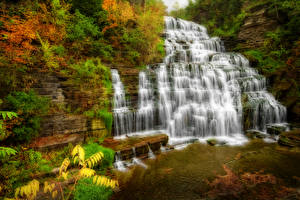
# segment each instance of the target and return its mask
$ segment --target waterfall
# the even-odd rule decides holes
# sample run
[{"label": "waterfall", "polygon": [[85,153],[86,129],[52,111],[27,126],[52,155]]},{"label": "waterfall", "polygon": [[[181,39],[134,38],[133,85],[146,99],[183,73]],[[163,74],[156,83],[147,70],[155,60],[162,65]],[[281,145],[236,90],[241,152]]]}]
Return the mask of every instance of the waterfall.
[{"label": "waterfall", "polygon": [[136,154],[135,147],[132,148],[134,158],[133,156],[132,160],[132,163],[136,165],[138,165],[146,169],[147,167],[148,166],[144,164],[140,159],[136,157]]},{"label": "waterfall", "polygon": [[114,135],[117,136],[133,132],[133,127],[134,119],[133,114],[127,106],[128,103],[126,101],[124,87],[120,79],[120,77],[118,71],[112,68],[111,72],[112,80],[114,91],[114,107],[113,111],[114,115]]},{"label": "waterfall", "polygon": [[118,150],[118,152],[116,152],[115,157],[114,167],[118,170],[121,171],[126,171],[126,168],[123,161],[122,160],[121,154]]},{"label": "waterfall", "polygon": [[149,151],[148,154],[148,158],[151,159],[155,159],[156,157],[151,148],[149,144],[148,147]]},{"label": "waterfall", "polygon": [[163,63],[152,65],[139,74],[139,89],[137,111],[129,110],[125,97],[124,89],[117,71],[112,69],[112,76],[115,94],[114,99],[114,136],[120,136],[128,133],[155,130],[164,130],[172,138],[194,137],[199,138],[214,136],[230,136],[244,132],[243,131],[243,109],[248,111],[249,124],[248,128],[262,131],[266,131],[266,127],[271,124],[277,124],[286,122],[286,108],[279,103],[266,89],[266,79],[254,69],[250,67],[249,62],[243,55],[236,53],[227,53],[221,39],[214,37],[209,37],[206,28],[195,23],[171,17],[165,17],[165,30],[164,34],[166,55]]}]

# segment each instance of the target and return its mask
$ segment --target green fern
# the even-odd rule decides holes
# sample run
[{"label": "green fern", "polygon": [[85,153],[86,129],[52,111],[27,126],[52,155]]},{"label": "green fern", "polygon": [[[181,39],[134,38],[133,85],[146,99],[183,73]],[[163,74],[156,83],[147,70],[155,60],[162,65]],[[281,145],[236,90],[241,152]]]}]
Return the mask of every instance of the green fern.
[{"label": "green fern", "polygon": [[11,148],[5,147],[0,147],[0,158],[4,158],[11,155],[15,155],[17,152],[17,151]]},{"label": "green fern", "polygon": [[3,120],[6,120],[7,118],[11,120],[13,117],[17,117],[18,116],[17,113],[13,112],[5,111],[0,111],[0,115],[1,115]]}]

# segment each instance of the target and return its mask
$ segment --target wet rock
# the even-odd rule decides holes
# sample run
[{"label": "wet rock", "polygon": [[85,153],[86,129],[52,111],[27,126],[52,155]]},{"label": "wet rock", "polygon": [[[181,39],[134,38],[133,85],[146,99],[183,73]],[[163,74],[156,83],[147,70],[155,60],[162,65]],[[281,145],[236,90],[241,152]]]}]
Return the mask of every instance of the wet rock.
[{"label": "wet rock", "polygon": [[296,129],[294,130],[282,133],[279,138],[278,143],[281,145],[291,147],[300,147],[300,129]]},{"label": "wet rock", "polygon": [[276,125],[268,125],[267,128],[267,133],[271,135],[279,135],[283,132],[288,130],[286,129],[288,129],[286,125],[283,125],[280,124]]},{"label": "wet rock", "polygon": [[246,136],[251,139],[257,139],[255,138],[263,139],[267,137],[268,136],[264,133],[258,130],[247,130],[246,132]]},{"label": "wet rock", "polygon": [[219,145],[219,146],[226,145],[227,142],[222,140],[218,140],[213,138],[212,139],[208,139],[206,142],[210,145],[212,146]]},{"label": "wet rock", "polygon": [[[163,134],[159,135],[144,137],[136,137],[138,138],[130,137],[129,138],[122,140],[115,140],[111,138],[105,140],[103,144],[102,145],[106,147],[111,148],[117,152],[120,152],[121,158],[123,160],[128,160],[134,157],[135,156],[140,158],[142,158],[147,157],[149,152],[149,147],[154,153],[159,153],[160,151],[161,146],[166,146],[168,142],[168,136]],[[135,155],[134,155],[133,148],[135,151]]]},{"label": "wet rock", "polygon": [[217,144],[217,140],[215,139],[209,139],[205,141],[209,144],[209,145],[214,146]]}]

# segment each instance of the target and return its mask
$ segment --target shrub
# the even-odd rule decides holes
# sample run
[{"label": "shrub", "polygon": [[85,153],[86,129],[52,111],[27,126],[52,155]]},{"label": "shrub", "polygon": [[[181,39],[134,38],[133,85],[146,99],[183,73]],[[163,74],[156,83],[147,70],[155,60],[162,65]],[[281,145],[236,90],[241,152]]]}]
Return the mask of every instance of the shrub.
[{"label": "shrub", "polygon": [[79,0],[73,0],[72,2],[72,6],[73,10],[77,10],[77,8],[80,12],[89,17],[95,17],[99,15],[99,11],[100,13],[102,10],[102,0],[83,0],[85,1]]},{"label": "shrub", "polygon": [[49,99],[37,96],[35,92],[32,90],[27,93],[25,92],[14,92],[6,97],[6,101],[8,105],[8,109],[13,111],[17,113],[19,117],[17,123],[13,125],[12,129],[13,133],[13,140],[20,142],[29,142],[33,137],[37,136],[40,127],[41,117],[47,113],[49,108]]},{"label": "shrub", "polygon": [[111,188],[100,186],[98,186],[94,184],[92,178],[86,178],[79,180],[74,193],[74,199],[77,200],[108,200],[112,194],[113,193],[111,189]]},{"label": "shrub", "polygon": [[79,40],[83,40],[87,38],[88,37],[95,37],[100,36],[100,31],[98,27],[95,23],[94,19],[90,17],[87,17],[79,12],[77,9],[71,23],[68,25],[67,30],[67,38],[71,41]]},{"label": "shrub", "polygon": [[110,72],[109,68],[108,68],[101,63],[100,59],[90,59],[80,63],[72,66],[73,70],[72,77],[76,84],[82,87],[86,87],[88,88],[92,87],[99,86],[101,85],[106,93],[110,93],[112,89],[112,86],[110,78]]},{"label": "shrub", "polygon": [[113,117],[112,113],[107,110],[103,109],[100,110],[96,112],[96,117],[97,117],[103,120],[106,128],[110,134],[112,127]]},{"label": "shrub", "polygon": [[103,157],[101,166],[102,170],[104,168],[111,167],[113,164],[114,160],[114,156],[115,152],[111,149],[103,147],[96,143],[89,143],[83,146],[83,147],[85,151],[86,155],[85,155],[87,160],[90,156],[91,156],[96,153],[101,152],[104,154],[104,159]]}]

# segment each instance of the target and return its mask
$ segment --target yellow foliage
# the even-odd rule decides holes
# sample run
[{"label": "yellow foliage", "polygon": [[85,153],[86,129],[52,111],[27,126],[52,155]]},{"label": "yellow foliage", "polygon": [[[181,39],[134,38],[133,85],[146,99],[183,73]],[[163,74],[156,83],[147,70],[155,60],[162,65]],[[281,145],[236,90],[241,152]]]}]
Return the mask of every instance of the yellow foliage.
[{"label": "yellow foliage", "polygon": [[83,148],[79,145],[76,145],[72,151],[71,155],[72,155],[74,162],[75,164],[78,160],[79,164],[80,165],[84,165],[85,156],[85,152]]},{"label": "yellow foliage", "polygon": [[61,176],[65,179],[63,180],[67,180],[68,174],[68,172],[62,172],[62,175]]},{"label": "yellow foliage", "polygon": [[101,152],[97,152],[99,153],[96,153],[86,160],[85,161],[85,165],[88,165],[89,168],[92,168],[101,161],[104,156],[105,155]]},{"label": "yellow foliage", "polygon": [[108,22],[110,23],[108,26],[104,27],[103,32],[104,32],[109,29],[119,26],[124,26],[130,20],[135,20],[135,13],[133,7],[126,1],[118,1],[118,2],[115,0],[104,0],[102,6],[102,8],[108,12]]},{"label": "yellow foliage", "polygon": [[79,172],[79,176],[82,177],[90,177],[95,175],[96,174],[95,170],[88,168],[82,168]]},{"label": "yellow foliage", "polygon": [[21,197],[25,197],[27,199],[35,199],[36,196],[38,191],[39,191],[39,181],[38,181],[34,179],[35,180],[30,181],[27,185],[20,187],[17,188],[15,192],[15,196],[16,198]]},{"label": "yellow foliage", "polygon": [[46,181],[45,183],[44,181],[44,193],[48,193],[48,191],[51,195],[53,199],[54,198],[56,197],[58,192],[56,191],[58,190],[54,190],[55,186],[55,185],[54,183],[50,184]]},{"label": "yellow foliage", "polygon": [[63,162],[60,167],[59,174],[60,175],[62,175],[63,172],[66,172],[67,169],[70,163],[70,162],[69,158],[65,158]]},{"label": "yellow foliage", "polygon": [[50,184],[46,181],[45,183],[44,181],[44,193],[50,192],[51,193],[55,187],[55,184],[54,183]]},{"label": "yellow foliage", "polygon": [[102,176],[94,176],[93,181],[93,183],[97,185],[101,185],[106,187],[110,187],[114,189],[115,188],[119,186],[118,181],[110,179],[106,178],[108,177]]}]

